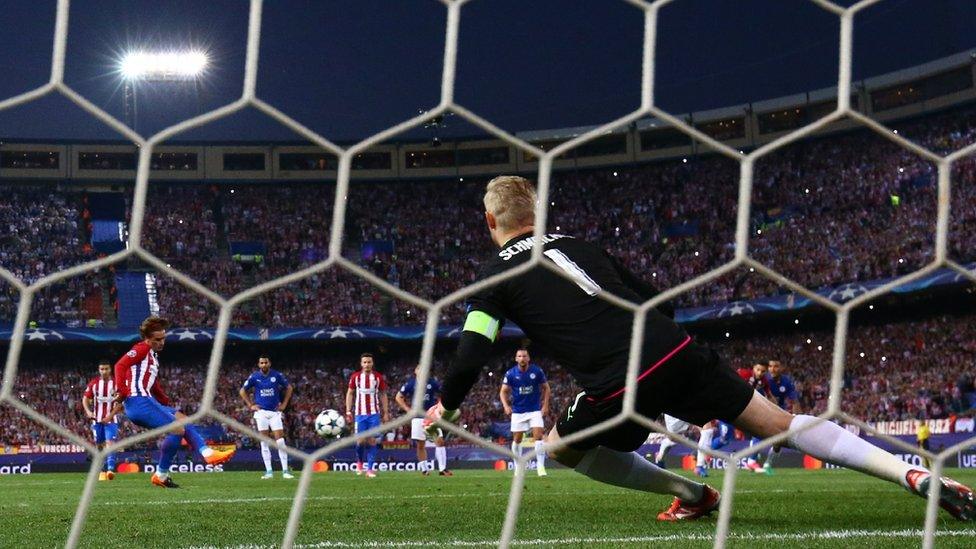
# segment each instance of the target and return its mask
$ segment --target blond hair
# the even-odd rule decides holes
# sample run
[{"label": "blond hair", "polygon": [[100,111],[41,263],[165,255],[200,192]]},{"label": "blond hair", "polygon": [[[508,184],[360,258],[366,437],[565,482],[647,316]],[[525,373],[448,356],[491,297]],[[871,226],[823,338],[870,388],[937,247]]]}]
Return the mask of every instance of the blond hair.
[{"label": "blond hair", "polygon": [[517,176],[503,175],[494,178],[487,184],[484,199],[484,205],[487,211],[494,216],[500,229],[507,231],[534,225],[534,210],[537,197],[534,187],[528,179]]}]

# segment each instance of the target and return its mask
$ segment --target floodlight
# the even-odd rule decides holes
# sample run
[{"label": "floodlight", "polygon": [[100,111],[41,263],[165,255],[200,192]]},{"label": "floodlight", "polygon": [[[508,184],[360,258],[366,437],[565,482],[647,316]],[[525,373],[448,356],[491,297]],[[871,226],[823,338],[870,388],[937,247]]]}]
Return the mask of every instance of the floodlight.
[{"label": "floodlight", "polygon": [[152,81],[191,80],[201,75],[208,65],[209,59],[205,51],[182,51],[153,52],[141,51],[130,52],[123,57],[120,63],[120,72],[126,80],[148,80]]}]

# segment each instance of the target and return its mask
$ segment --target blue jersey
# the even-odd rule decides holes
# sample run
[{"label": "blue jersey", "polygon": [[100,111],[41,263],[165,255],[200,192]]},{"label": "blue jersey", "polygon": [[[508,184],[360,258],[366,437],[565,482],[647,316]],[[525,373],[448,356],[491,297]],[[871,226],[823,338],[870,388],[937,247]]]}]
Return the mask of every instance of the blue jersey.
[{"label": "blue jersey", "polygon": [[267,375],[262,374],[260,370],[256,371],[250,375],[243,385],[244,390],[253,390],[254,396],[254,401],[261,409],[266,410],[276,411],[283,398],[285,389],[289,384],[286,378],[279,372],[271,368]]},{"label": "blue jersey", "polygon": [[[436,404],[441,390],[440,382],[433,378],[429,378],[427,382],[424,397],[423,406],[425,410],[429,409]],[[416,377],[411,377],[400,387],[399,392],[409,399],[413,396],[416,386]]]},{"label": "blue jersey", "polygon": [[797,396],[795,386],[791,377],[784,374],[777,379],[767,375],[767,383],[771,397],[774,399],[781,408],[786,409],[788,400],[797,401]]},{"label": "blue jersey", "polygon": [[544,372],[536,365],[530,364],[526,371],[522,372],[518,366],[512,367],[505,376],[502,382],[511,388],[512,407],[513,413],[523,413],[537,411],[541,411],[541,386],[547,382]]}]

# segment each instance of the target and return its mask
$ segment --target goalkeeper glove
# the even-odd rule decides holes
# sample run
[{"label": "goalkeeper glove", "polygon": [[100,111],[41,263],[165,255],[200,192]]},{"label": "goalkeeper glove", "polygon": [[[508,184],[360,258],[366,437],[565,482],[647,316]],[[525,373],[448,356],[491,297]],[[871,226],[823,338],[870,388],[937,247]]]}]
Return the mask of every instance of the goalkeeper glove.
[{"label": "goalkeeper glove", "polygon": [[424,426],[428,435],[432,436],[436,436],[438,428],[436,424],[437,420],[442,420],[446,422],[456,423],[460,417],[460,410],[446,410],[440,402],[438,403],[427,410],[424,421]]}]

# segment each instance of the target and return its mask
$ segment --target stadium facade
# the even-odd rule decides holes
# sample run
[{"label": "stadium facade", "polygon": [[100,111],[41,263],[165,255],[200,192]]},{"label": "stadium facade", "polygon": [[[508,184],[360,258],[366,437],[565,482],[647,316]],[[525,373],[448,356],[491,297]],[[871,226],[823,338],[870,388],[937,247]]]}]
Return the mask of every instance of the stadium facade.
[{"label": "stadium facade", "polygon": [[[244,182],[336,180],[338,158],[317,147],[291,143],[173,143],[155,148],[150,178],[154,181]],[[351,176],[355,180],[393,180],[488,176],[500,173],[535,173],[538,164],[531,154],[499,139],[460,139],[401,143],[380,145],[354,157]],[[976,101],[976,52],[963,52],[918,66],[854,82],[851,107],[882,123],[917,117]],[[136,146],[114,142],[22,141],[5,138],[0,143],[0,181],[49,180],[61,182],[114,183],[135,181],[137,157]],[[740,151],[754,149],[829,114],[836,108],[836,88],[826,88],[798,94],[676,116],[705,134]],[[708,149],[660,120],[646,119],[576,147],[554,162],[553,169],[608,167],[709,153]],[[593,128],[580,127],[518,133],[518,137],[545,151]],[[830,126],[830,132],[842,132],[862,127],[849,119]]]}]

